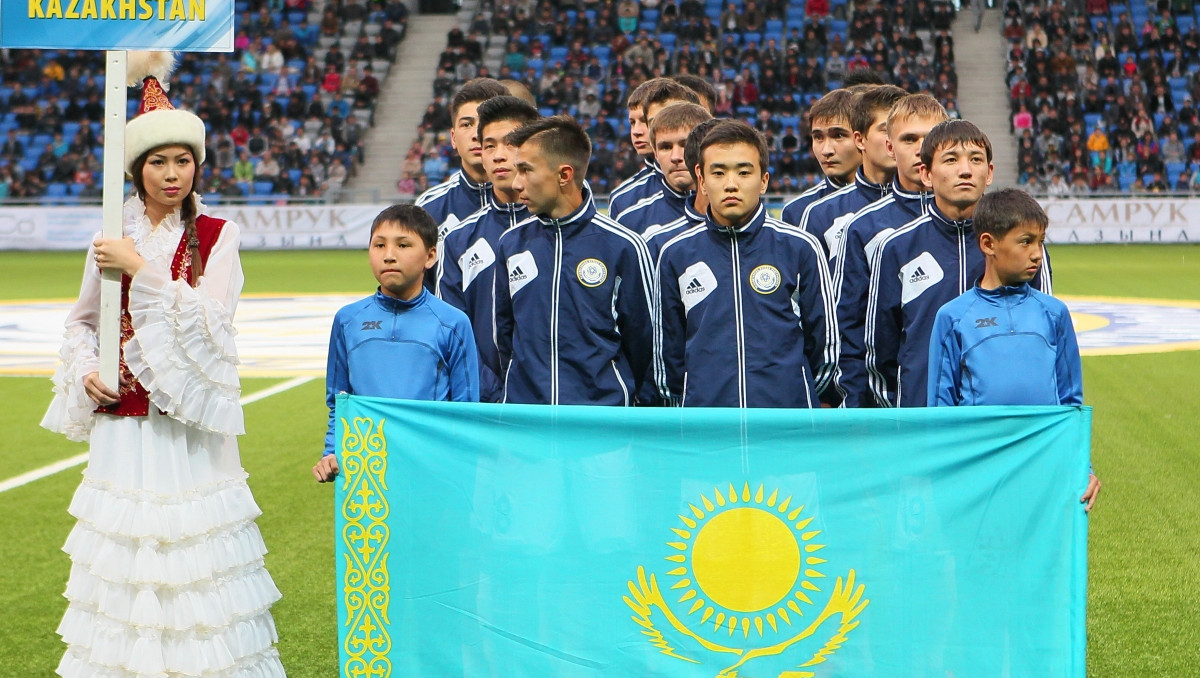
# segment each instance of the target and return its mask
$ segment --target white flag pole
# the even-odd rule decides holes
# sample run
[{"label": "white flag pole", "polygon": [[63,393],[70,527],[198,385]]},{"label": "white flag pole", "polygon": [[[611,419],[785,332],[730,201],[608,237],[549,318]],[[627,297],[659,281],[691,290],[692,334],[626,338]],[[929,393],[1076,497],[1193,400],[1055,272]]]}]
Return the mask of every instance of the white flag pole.
[{"label": "white flag pole", "polygon": [[[102,233],[105,238],[121,238],[123,234],[122,212],[124,193],[124,137],[126,120],[127,94],[126,74],[127,54],[122,50],[108,50],[106,54],[103,183]],[[120,320],[121,308],[121,272],[114,270],[106,270],[102,272],[99,328],[100,362],[100,380],[111,389],[116,392],[119,387]]]}]

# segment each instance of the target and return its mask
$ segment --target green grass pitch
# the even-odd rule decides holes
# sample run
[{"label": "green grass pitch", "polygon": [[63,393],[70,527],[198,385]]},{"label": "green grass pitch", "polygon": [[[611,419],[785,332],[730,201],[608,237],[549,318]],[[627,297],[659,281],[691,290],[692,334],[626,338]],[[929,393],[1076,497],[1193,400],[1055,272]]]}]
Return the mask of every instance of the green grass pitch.
[{"label": "green grass pitch", "polygon": [[[1200,393],[1193,380],[1200,374],[1200,350],[1085,358],[1085,401],[1094,407],[1093,459],[1105,485],[1091,524],[1088,629],[1088,676],[1124,676],[1200,676],[1200,624],[1195,623],[1200,591],[1200,499],[1196,458]],[[284,664],[292,678],[331,678],[337,674],[333,545],[332,486],[317,486],[308,471],[319,453],[324,427],[323,383],[320,379],[245,406],[248,434],[241,439],[242,458],[263,513],[259,523],[270,550],[267,566],[285,596],[274,610]],[[69,567],[60,547],[72,524],[65,510],[80,475],[77,467],[0,494],[0,510],[8,526],[0,551],[0,675],[20,677],[51,676],[63,650],[55,630],[66,603],[61,596]],[[1200,300],[1200,246],[1053,246],[1056,291],[1060,294]],[[363,251],[343,252],[248,252],[243,255],[247,294],[339,292],[367,294],[373,285]],[[42,430],[36,425],[51,397],[47,378],[1,377],[5,406],[0,409],[5,455],[0,481],[87,450]],[[79,253],[5,253],[0,253],[3,276],[0,299],[61,299],[75,296],[83,264]],[[246,379],[242,388],[248,396],[282,380]]]}]

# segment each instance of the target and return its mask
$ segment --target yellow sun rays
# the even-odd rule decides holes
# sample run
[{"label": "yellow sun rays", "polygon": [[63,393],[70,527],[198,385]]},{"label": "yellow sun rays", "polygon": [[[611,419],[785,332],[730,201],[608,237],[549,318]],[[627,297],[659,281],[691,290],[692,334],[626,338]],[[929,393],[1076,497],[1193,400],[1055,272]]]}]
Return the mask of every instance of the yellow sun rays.
[{"label": "yellow sun rays", "polygon": [[680,592],[677,602],[689,617],[699,615],[698,625],[711,624],[713,632],[724,631],[731,636],[739,629],[744,637],[778,632],[781,625],[791,626],[793,616],[805,616],[801,604],[813,605],[808,594],[822,591],[813,581],[826,577],[818,568],[827,561],[817,554],[827,545],[813,542],[822,530],[809,528],[814,517],[803,516],[805,505],[792,506],[791,495],[780,500],[778,488],[767,495],[763,483],[753,490],[747,482],[740,490],[731,483],[726,489],[715,487],[711,498],[704,494],[679,517],[681,526],[670,529],[677,539],[666,543],[674,552],[665,558],[676,565],[665,574],[676,579],[669,589]]}]

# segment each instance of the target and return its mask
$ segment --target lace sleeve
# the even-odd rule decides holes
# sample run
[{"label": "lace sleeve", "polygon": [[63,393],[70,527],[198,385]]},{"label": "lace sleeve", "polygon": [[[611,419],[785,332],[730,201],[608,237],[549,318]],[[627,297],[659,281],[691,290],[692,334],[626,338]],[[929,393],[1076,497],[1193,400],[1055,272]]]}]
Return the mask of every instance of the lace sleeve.
[{"label": "lace sleeve", "polygon": [[82,382],[85,375],[99,370],[99,353],[97,329],[100,293],[100,274],[94,263],[94,251],[89,246],[79,298],[67,317],[64,341],[59,351],[60,361],[52,380],[55,395],[40,425],[53,432],[65,434],[72,441],[85,441],[89,438],[96,404],[87,395]]},{"label": "lace sleeve", "polygon": [[221,434],[244,434],[244,419],[239,401],[240,385],[233,316],[244,280],[239,257],[240,229],[232,222],[226,222],[211,252],[197,288],[192,288],[186,280],[172,281],[169,270],[158,264],[147,263],[134,278],[130,288],[129,309],[135,334],[125,345],[125,359],[131,371],[148,393],[152,404],[181,422]]}]

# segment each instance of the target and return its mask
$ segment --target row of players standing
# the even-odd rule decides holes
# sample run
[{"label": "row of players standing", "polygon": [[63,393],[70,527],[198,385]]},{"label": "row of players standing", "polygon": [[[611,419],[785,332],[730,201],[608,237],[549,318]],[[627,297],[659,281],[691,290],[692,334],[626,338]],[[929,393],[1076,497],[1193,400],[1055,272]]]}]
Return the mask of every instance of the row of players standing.
[{"label": "row of players standing", "polygon": [[[611,194],[607,216],[597,210],[585,179],[591,147],[585,133],[568,118],[541,118],[535,109],[490,79],[468,82],[452,101],[455,147],[462,158],[462,171],[417,199],[441,226],[439,260],[427,279],[433,293],[467,313],[479,352],[481,399],[519,403],[773,407],[926,405],[929,338],[938,308],[971,288],[983,273],[984,259],[975,243],[970,217],[992,178],[991,143],[971,122],[951,121],[935,99],[887,85],[865,84],[829,92],[809,110],[813,148],[825,174],[824,181],[785,205],[781,221],[770,217],[760,199],[768,180],[766,144],[756,130],[736,120],[711,121],[711,85],[656,77],[633,90],[627,100],[632,140],[646,166]],[[1044,257],[1034,285],[1050,293],[1049,259]]]}]

